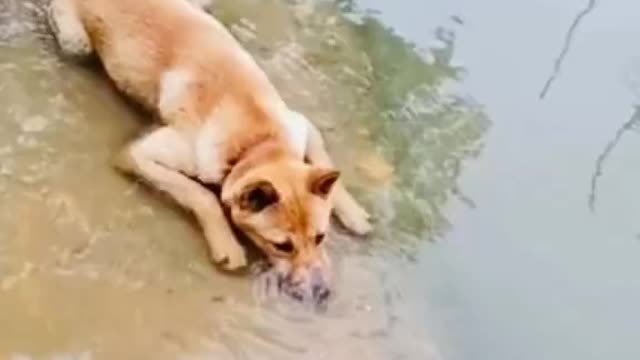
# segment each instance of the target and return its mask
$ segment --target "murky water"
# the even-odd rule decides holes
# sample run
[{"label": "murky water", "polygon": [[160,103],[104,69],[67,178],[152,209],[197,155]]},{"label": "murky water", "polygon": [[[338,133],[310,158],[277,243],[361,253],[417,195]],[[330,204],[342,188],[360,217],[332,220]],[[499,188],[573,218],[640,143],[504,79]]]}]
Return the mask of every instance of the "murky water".
[{"label": "murky water", "polygon": [[60,60],[42,17],[43,0],[0,0],[0,319],[0,359],[374,359],[637,359],[640,316],[633,310],[640,301],[637,184],[640,174],[635,168],[640,152],[636,134],[640,51],[635,45],[640,28],[636,20],[640,7],[633,1],[487,1],[459,0],[335,1],[218,0],[212,10],[257,58],[291,106],[308,114],[324,133],[348,184],[376,215],[376,231],[369,241],[352,240],[335,227],[331,247],[338,274],[335,296],[326,314],[314,314],[287,303],[260,303],[254,296],[252,278],[224,276],[210,265],[200,233],[189,216],[133,180],[120,176],[110,165],[111,156],[148,123],[145,117],[114,91],[96,64],[78,64]]},{"label": "murky water", "polygon": [[[444,240],[435,245],[422,247],[417,273],[423,274],[428,326],[444,359],[640,359],[640,315],[636,309],[640,299],[638,221],[640,215],[638,114],[640,62],[640,47],[636,46],[640,28],[636,15],[640,12],[640,3],[632,0],[604,1],[583,0],[497,1],[476,0],[367,2],[361,4],[377,9],[376,16],[406,38],[426,46],[435,38],[429,35],[432,28],[447,22],[457,23],[455,63],[463,65],[467,74],[456,90],[475,95],[493,123],[484,140],[486,145],[479,159],[466,164],[459,185],[476,206],[468,207],[464,202],[450,201],[444,212],[453,225]],[[540,98],[550,77],[551,84]]]}]

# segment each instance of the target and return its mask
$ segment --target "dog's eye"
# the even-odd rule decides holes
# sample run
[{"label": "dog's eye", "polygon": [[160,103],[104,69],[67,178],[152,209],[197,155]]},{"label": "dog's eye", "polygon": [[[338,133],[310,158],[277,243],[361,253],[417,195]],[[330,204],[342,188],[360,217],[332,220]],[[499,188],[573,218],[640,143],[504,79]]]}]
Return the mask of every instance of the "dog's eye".
[{"label": "dog's eye", "polygon": [[319,233],[321,234],[316,235],[315,240],[316,245],[320,245],[324,240],[325,238],[325,234],[323,233]]},{"label": "dog's eye", "polygon": [[275,243],[273,246],[279,251],[285,253],[290,253],[294,251],[294,247],[292,242],[291,241],[287,241],[283,243]]}]

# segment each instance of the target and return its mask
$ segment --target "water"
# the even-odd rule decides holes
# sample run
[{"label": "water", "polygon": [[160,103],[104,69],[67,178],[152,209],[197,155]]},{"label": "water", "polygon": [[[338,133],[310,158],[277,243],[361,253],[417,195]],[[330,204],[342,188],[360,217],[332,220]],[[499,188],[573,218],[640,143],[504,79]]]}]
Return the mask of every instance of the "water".
[{"label": "water", "polygon": [[[640,320],[636,307],[640,299],[638,223],[638,161],[640,145],[633,119],[638,101],[639,49],[635,44],[640,27],[634,17],[640,9],[636,1],[598,1],[590,11],[590,1],[461,1],[444,2],[397,1],[393,5],[365,2],[381,11],[378,16],[408,38],[428,45],[428,29],[456,16],[463,21],[456,38],[456,61],[464,66],[468,75],[458,86],[459,91],[473,94],[482,103],[493,124],[485,139],[486,145],[479,160],[467,164],[459,186],[475,202],[475,209],[454,201],[448,203],[446,213],[454,225],[443,241],[434,246],[421,248],[420,272],[424,274],[428,312],[432,317],[429,326],[445,359],[638,359],[640,350],[637,340]],[[562,66],[542,100],[540,95],[560,56]],[[585,14],[574,29],[564,56],[568,31],[581,13]]]},{"label": "water", "polygon": [[[553,1],[400,0],[392,2],[218,0],[212,10],[256,57],[291,105],[309,115],[324,133],[350,188],[376,213],[376,231],[369,241],[352,240],[336,227],[330,249],[338,271],[337,295],[326,314],[313,314],[289,304],[257,302],[251,277],[230,277],[216,272],[206,258],[206,248],[191,218],[143,186],[118,174],[109,164],[114,153],[147,124],[146,117],[119,96],[95,64],[76,64],[60,60],[42,18],[43,0],[0,0],[0,243],[0,359],[371,359],[638,359],[640,348],[635,340],[640,319],[633,307],[640,301],[638,270],[638,173],[633,166],[640,154],[634,115],[640,77],[640,51],[633,46],[640,28],[634,18],[640,7],[631,0],[599,2],[591,9],[587,0]],[[570,37],[565,36],[578,17]]]}]

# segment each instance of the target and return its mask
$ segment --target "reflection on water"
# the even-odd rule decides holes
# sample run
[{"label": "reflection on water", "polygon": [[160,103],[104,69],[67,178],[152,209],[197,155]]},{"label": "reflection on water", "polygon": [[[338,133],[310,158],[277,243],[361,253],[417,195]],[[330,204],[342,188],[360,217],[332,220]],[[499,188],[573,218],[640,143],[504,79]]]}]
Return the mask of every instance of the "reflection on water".
[{"label": "reflection on water", "polygon": [[308,114],[324,133],[349,185],[373,208],[379,223],[373,244],[354,241],[336,229],[332,246],[338,273],[337,295],[326,315],[313,315],[288,304],[257,304],[251,293],[251,279],[223,276],[209,264],[200,234],[189,217],[137,183],[118,175],[109,165],[112,155],[143,126],[145,119],[114,91],[96,66],[75,64],[59,60],[42,20],[42,1],[9,0],[0,3],[0,188],[0,310],[0,359],[124,359],[128,358],[305,359],[421,359],[438,358],[437,347],[431,343],[424,321],[417,316],[426,305],[410,291],[417,281],[408,262],[394,251],[411,254],[448,228],[441,208],[451,195],[463,196],[455,184],[464,160],[478,155],[489,122],[479,105],[448,90],[448,86],[462,76],[464,70],[449,64],[455,43],[454,31],[443,28],[438,33],[442,43],[433,49],[419,50],[376,20],[364,15],[347,2],[218,1],[213,11],[253,53],[292,106]]},{"label": "reflection on water", "polygon": [[589,0],[587,6],[578,13],[568,29],[562,48],[558,56],[554,61],[553,70],[544,85],[544,86],[539,95],[540,99],[544,99],[556,78],[560,75],[562,65],[570,49],[576,31],[582,20],[595,9],[596,4],[596,0]]},{"label": "reflection on water", "polygon": [[640,123],[640,106],[636,105],[630,119],[623,123],[615,133],[613,137],[606,145],[598,157],[595,164],[595,168],[591,178],[590,190],[588,198],[588,204],[591,211],[594,212],[596,208],[599,180],[603,173],[606,162],[627,132],[637,129]]}]

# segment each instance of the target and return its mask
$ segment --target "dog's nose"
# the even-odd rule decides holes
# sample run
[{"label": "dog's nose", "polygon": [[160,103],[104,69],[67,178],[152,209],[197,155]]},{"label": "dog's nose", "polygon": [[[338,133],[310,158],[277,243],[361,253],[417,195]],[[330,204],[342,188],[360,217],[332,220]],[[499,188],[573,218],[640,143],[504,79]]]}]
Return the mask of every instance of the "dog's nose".
[{"label": "dog's nose", "polygon": [[324,305],[328,300],[330,296],[331,292],[329,288],[324,285],[317,285],[312,287],[312,296],[316,304],[320,305]]},{"label": "dog's nose", "polygon": [[304,278],[295,280],[290,276],[282,283],[282,290],[290,297],[296,300],[303,302],[307,301],[312,302],[317,306],[325,306],[330,296],[331,292],[327,278],[322,269],[318,268],[307,269],[307,271]]},{"label": "dog's nose", "polygon": [[324,275],[322,270],[318,268],[314,268],[311,272],[310,285],[312,298],[317,304],[321,304],[326,302],[329,297],[331,292]]},{"label": "dog's nose", "polygon": [[331,292],[328,285],[322,270],[318,268],[311,269],[311,294],[313,298],[316,302],[325,301],[329,296]]}]

